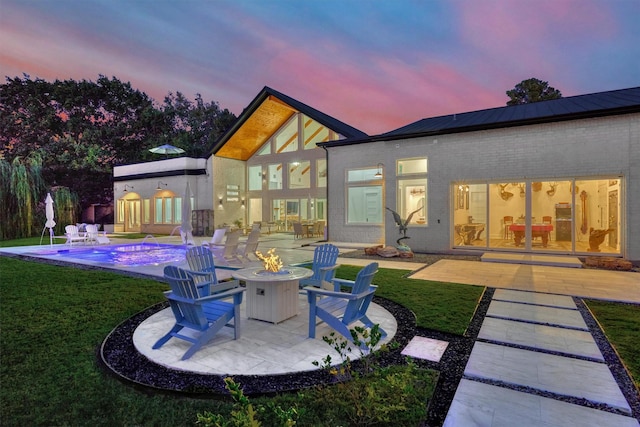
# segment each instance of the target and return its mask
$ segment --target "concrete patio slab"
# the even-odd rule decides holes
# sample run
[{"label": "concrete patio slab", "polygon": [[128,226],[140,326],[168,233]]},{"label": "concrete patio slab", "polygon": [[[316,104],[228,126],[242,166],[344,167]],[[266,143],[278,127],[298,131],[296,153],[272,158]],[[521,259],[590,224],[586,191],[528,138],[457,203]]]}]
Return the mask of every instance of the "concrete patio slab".
[{"label": "concrete patio slab", "polygon": [[514,319],[547,324],[589,330],[584,321],[580,312],[576,310],[569,309],[508,302],[492,300],[486,315],[489,317],[495,317],[507,319]]},{"label": "concrete patio slab", "polygon": [[573,309],[577,309],[572,297],[560,295],[521,291],[505,289],[497,289],[494,293],[493,300],[497,300],[542,305]]},{"label": "concrete patio slab", "polygon": [[594,402],[607,404],[631,415],[631,409],[606,364],[553,355],[480,342],[476,342],[464,372],[465,376],[483,379],[489,379],[555,393],[562,395],[587,399]]},{"label": "concrete patio slab", "polygon": [[489,252],[481,255],[481,262],[494,262],[520,264],[530,264],[551,266],[573,268],[582,268],[583,266],[581,262],[577,257],[552,255],[544,255],[512,253],[501,253]]},{"label": "concrete patio slab", "polygon": [[603,361],[604,359],[595,341],[589,332],[568,329],[495,318],[485,318],[477,338],[503,343],[526,346],[544,350],[574,355]]},{"label": "concrete patio slab", "polygon": [[442,426],[447,427],[472,426],[495,427],[532,426],[551,427],[581,426],[586,427],[601,427],[605,426],[628,427],[636,427],[640,426],[636,419],[595,409],[496,386],[469,380],[464,378],[458,387],[448,414]]}]

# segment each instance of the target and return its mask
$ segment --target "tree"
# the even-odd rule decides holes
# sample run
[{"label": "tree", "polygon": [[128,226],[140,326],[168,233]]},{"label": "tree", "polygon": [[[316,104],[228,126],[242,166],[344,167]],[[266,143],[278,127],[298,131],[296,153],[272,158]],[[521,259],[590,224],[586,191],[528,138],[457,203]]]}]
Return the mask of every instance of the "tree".
[{"label": "tree", "polygon": [[506,105],[510,106],[531,103],[561,98],[562,96],[561,92],[553,87],[549,86],[548,82],[533,78],[524,80],[516,85],[515,88],[506,92],[510,99]]},{"label": "tree", "polygon": [[112,203],[112,171],[114,165],[135,163],[158,159],[147,150],[156,146],[169,143],[185,149],[186,155],[197,157],[207,154],[212,144],[235,120],[235,116],[227,110],[222,110],[216,102],[206,103],[198,94],[194,104],[180,93],[167,95],[164,106],[156,106],[151,98],[114,77],[110,79],[101,75],[96,82],[71,80],[48,82],[41,79],[32,80],[26,73],[22,78],[6,78],[6,83],[0,87],[0,158],[10,162],[17,158],[26,158],[37,153],[42,160],[42,176],[48,187],[67,187],[78,196],[81,208],[96,203]]}]

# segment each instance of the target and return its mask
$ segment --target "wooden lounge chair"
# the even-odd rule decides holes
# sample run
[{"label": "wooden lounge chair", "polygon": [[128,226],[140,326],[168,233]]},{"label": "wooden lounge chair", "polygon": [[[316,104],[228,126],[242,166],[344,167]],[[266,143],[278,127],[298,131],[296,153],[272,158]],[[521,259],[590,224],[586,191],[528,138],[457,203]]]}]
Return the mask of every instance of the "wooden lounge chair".
[{"label": "wooden lounge chair", "polygon": [[[182,360],[186,360],[208,342],[225,326],[234,327],[234,339],[238,339],[240,335],[240,306],[245,289],[241,287],[236,287],[237,283],[230,283],[225,291],[201,298],[192,274],[188,271],[174,266],[167,266],[164,270],[164,276],[168,281],[172,290],[165,292],[176,321],[171,330],[154,344],[153,349],[157,349],[161,347],[172,338],[178,338],[189,342],[193,344],[182,357]],[[180,333],[184,327],[198,332],[195,337]],[[233,299],[227,303],[226,299]]]},{"label": "wooden lounge chair", "polygon": [[67,239],[66,243],[72,246],[74,242],[80,242],[84,243],[86,238],[86,233],[80,233],[78,226],[74,225],[67,225],[65,228],[65,235]]},{"label": "wooden lounge chair", "polygon": [[314,253],[314,257],[312,263],[305,263],[297,264],[297,266],[310,267],[313,271],[313,275],[308,278],[300,280],[300,287],[302,288],[306,286],[323,287],[329,289],[334,278],[336,269],[338,268],[337,259],[339,255],[339,250],[335,245],[329,244],[325,244],[315,248]]},{"label": "wooden lounge chair", "polygon": [[202,245],[208,247],[208,246],[223,245],[223,243],[224,237],[228,229],[224,228],[220,228],[215,230],[210,241],[208,242],[203,242]]},{"label": "wooden lounge chair", "polygon": [[[315,338],[316,322],[316,317],[325,322],[349,341],[354,342],[348,327],[359,321],[368,328],[375,326],[366,314],[367,310],[373,298],[377,286],[371,284],[372,280],[378,269],[378,263],[371,263],[359,271],[355,280],[333,279],[334,290],[330,291],[309,286],[303,288],[307,291],[309,306],[309,338]],[[351,288],[351,292],[342,292],[343,287]],[[381,327],[379,330],[384,338],[387,334]]]},{"label": "wooden lounge chair", "polygon": [[[219,289],[225,289],[228,282],[224,282],[222,288],[216,274],[216,268],[213,255],[207,247],[201,246],[195,246],[188,249],[186,253],[186,257],[190,270],[198,287],[201,296],[207,296],[221,291]],[[240,283],[236,280],[237,286]]]},{"label": "wooden lounge chair", "polygon": [[248,234],[247,241],[243,244],[239,244],[237,253],[238,257],[242,260],[251,261],[248,255],[254,255],[258,247],[260,234],[260,228],[255,228]]},{"label": "wooden lounge chair", "polygon": [[240,230],[236,230],[226,234],[226,238],[225,242],[223,246],[213,245],[209,245],[210,250],[218,260],[226,262],[226,263],[236,261],[240,262],[237,254],[239,242],[239,239],[241,232]]}]

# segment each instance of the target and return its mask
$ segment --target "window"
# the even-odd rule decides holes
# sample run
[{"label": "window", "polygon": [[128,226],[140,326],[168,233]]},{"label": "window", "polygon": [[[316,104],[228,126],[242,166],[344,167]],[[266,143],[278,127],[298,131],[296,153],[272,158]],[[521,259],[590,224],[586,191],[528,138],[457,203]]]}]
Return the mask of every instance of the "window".
[{"label": "window", "polygon": [[258,191],[262,190],[262,178],[263,180],[262,165],[257,165],[255,166],[249,166],[248,171],[248,187],[249,191]]},{"label": "window", "polygon": [[326,187],[327,185],[327,164],[326,159],[320,159],[318,160],[317,161],[317,169],[316,186],[319,187]]},{"label": "window", "polygon": [[414,174],[427,174],[427,158],[420,158],[418,159],[401,159],[397,161],[397,175],[400,176]]},{"label": "window", "polygon": [[271,189],[282,189],[282,164],[273,164],[268,166],[268,171],[269,183],[268,187],[271,191]]},{"label": "window", "polygon": [[174,200],[174,210],[175,208],[174,215],[174,222],[177,223],[181,223],[182,221],[182,198],[177,196]]},{"label": "window", "polygon": [[163,219],[163,199],[161,198],[156,198],[155,201],[155,222],[156,224],[160,224],[164,222]]},{"label": "window", "polygon": [[295,115],[289,122],[282,127],[280,131],[275,137],[275,145],[276,153],[293,152],[298,150],[298,124],[297,115]]},{"label": "window", "polygon": [[119,223],[124,223],[125,219],[125,200],[121,199],[117,201],[117,217],[116,221]]},{"label": "window", "polygon": [[305,150],[317,148],[316,143],[328,141],[330,136],[330,130],[319,123],[304,115],[302,117],[303,122],[304,134],[303,144]]},{"label": "window", "polygon": [[151,212],[150,203],[151,203],[150,199],[143,199],[143,218],[142,220],[144,224],[149,224],[151,220]]},{"label": "window", "polygon": [[164,214],[164,222],[167,223],[171,223],[172,221],[172,199],[170,198],[165,198],[164,201],[164,205],[165,209]]},{"label": "window", "polygon": [[155,207],[154,224],[163,224],[180,223],[181,221],[182,197],[157,197],[155,200]]},{"label": "window", "polygon": [[271,154],[271,142],[269,141],[258,151],[257,155],[259,156],[264,155]]},{"label": "window", "polygon": [[310,188],[310,161],[305,161],[301,162],[295,162],[289,163],[289,189],[306,188]]},{"label": "window", "polygon": [[383,188],[381,179],[374,176],[378,171],[378,168],[356,169],[347,171],[347,224],[383,224]]},{"label": "window", "polygon": [[427,158],[416,158],[414,159],[399,159],[396,164],[396,173],[398,177],[397,210],[400,215],[403,219],[407,219],[411,216],[409,224],[416,225],[427,225]]}]

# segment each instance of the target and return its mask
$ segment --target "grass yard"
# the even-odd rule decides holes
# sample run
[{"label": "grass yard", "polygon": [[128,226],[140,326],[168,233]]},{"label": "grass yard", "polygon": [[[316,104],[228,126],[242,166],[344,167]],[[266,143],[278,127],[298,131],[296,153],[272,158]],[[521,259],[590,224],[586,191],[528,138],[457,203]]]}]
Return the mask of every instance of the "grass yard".
[{"label": "grass yard", "polygon": [[[0,342],[2,387],[0,391],[0,426],[43,425],[132,425],[185,426],[194,425],[197,413],[210,412],[228,414],[233,409],[229,403],[217,400],[199,400],[141,393],[103,373],[96,364],[96,350],[107,334],[119,323],[145,308],[162,300],[162,292],[169,287],[158,281],[132,278],[108,272],[90,271],[0,257],[0,299],[2,306],[0,313]],[[298,425],[333,425],[350,410],[344,395],[381,399],[357,410],[388,409],[385,403],[393,402],[393,413],[375,412],[367,413],[369,421],[389,417],[403,425],[417,425],[426,415],[426,402],[430,399],[437,380],[437,372],[406,367],[378,372],[384,376],[362,379],[358,391],[342,386],[327,387],[267,398],[252,399],[253,404],[267,407],[298,408]],[[381,269],[377,278],[380,295],[393,299],[420,314],[420,325],[462,334],[474,310],[483,288],[464,286],[448,286],[438,292],[442,285],[404,279],[405,272]],[[340,267],[339,276],[347,278],[357,272],[357,267]],[[438,308],[453,301],[457,303],[444,315]],[[388,389],[391,395],[370,391],[371,387]]]},{"label": "grass yard", "polygon": [[595,300],[585,300],[585,302],[602,327],[607,337],[616,350],[631,375],[638,390],[640,390],[640,353],[638,350],[638,344],[640,341],[640,305],[617,303]]}]

